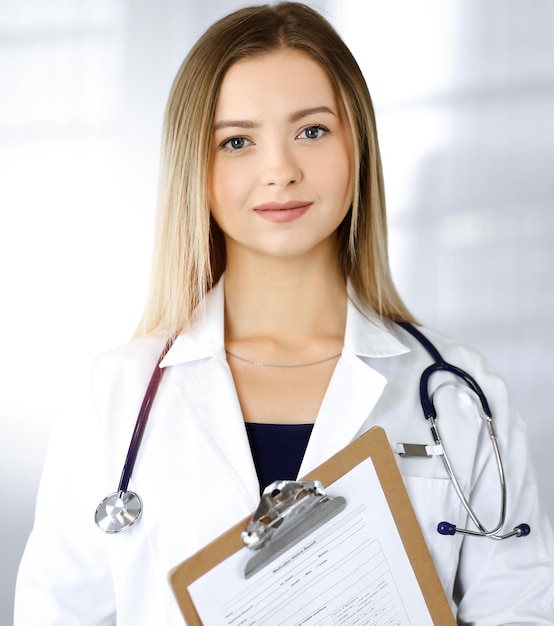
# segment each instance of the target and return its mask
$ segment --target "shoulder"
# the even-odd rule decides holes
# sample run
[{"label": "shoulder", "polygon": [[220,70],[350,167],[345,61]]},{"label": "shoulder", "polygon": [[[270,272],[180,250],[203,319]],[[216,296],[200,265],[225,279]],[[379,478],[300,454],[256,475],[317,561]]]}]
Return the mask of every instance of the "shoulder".
[{"label": "shoulder", "polygon": [[[495,369],[481,352],[458,341],[450,336],[426,327],[419,326],[415,327],[427,339],[440,354],[444,361],[472,377],[488,398],[490,404],[504,411],[514,411],[513,401],[507,389],[506,384],[501,374]],[[397,337],[410,351],[406,356],[407,362],[421,372],[434,362],[424,345],[398,324],[390,323],[391,330]],[[442,372],[437,374],[438,380],[452,376],[452,372]]]},{"label": "shoulder", "polygon": [[[468,346],[452,337],[425,326],[412,326],[421,334],[441,356],[445,362],[462,367],[471,367],[488,368],[486,361],[482,354],[477,350]],[[423,342],[415,337],[400,325],[389,321],[388,326],[389,330],[410,350],[411,358],[423,359],[431,363],[433,359]]]},{"label": "shoulder", "polygon": [[93,362],[93,392],[96,404],[102,404],[112,399],[114,395],[120,396],[125,390],[129,390],[133,395],[140,396],[135,392],[142,392],[147,386],[165,343],[162,337],[147,337],[145,338],[135,338],[120,346],[96,357]]},{"label": "shoulder", "polygon": [[116,348],[99,355],[94,359],[93,366],[94,372],[105,372],[117,370],[134,370],[138,373],[144,370],[152,371],[159,357],[164,345],[164,340],[159,337],[142,337],[140,338],[135,338]]}]

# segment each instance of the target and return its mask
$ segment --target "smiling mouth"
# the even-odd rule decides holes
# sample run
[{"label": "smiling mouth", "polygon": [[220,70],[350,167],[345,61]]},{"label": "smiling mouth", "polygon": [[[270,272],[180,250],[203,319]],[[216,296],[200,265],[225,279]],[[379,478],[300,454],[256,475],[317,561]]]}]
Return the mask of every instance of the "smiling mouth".
[{"label": "smiling mouth", "polygon": [[311,202],[307,201],[290,201],[284,203],[270,202],[259,205],[253,209],[256,211],[282,211],[300,209],[308,206],[312,204]]},{"label": "smiling mouth", "polygon": [[311,208],[313,202],[305,201],[290,201],[285,203],[278,203],[272,202],[259,205],[253,209],[259,216],[268,221],[279,223],[290,222],[300,218]]}]

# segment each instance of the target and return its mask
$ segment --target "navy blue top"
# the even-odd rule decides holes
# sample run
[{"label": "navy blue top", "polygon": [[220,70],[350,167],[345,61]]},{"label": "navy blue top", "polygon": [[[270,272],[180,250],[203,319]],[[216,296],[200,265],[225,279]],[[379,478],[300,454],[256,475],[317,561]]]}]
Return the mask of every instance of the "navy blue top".
[{"label": "navy blue top", "polygon": [[296,480],[307,445],[313,428],[313,424],[267,424],[246,422],[246,427],[255,466],[260,484],[260,493],[268,485],[276,480]]}]

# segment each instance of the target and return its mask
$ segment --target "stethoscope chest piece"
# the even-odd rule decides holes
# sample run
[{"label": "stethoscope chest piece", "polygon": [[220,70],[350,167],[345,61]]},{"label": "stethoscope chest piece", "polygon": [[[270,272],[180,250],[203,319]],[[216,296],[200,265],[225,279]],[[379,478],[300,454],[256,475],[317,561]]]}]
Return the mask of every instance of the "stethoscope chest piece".
[{"label": "stethoscope chest piece", "polygon": [[95,521],[97,525],[102,531],[112,534],[126,530],[140,518],[142,510],[142,502],[139,496],[135,493],[131,491],[120,491],[108,495],[97,507],[95,515]]}]

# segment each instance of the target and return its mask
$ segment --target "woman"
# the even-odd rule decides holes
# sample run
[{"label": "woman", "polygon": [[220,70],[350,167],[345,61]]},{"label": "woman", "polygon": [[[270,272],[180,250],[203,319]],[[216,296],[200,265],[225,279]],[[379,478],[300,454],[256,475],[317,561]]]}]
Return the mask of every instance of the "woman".
[{"label": "woman", "polygon": [[[275,478],[303,476],[376,423],[384,428],[395,451],[399,442],[433,443],[417,397],[419,376],[431,361],[422,345],[395,322],[414,322],[394,289],[388,268],[383,185],[374,117],[366,84],[351,54],[326,21],[302,4],[287,3],[242,9],[216,23],[195,45],[175,79],[166,114],[160,208],[151,293],[135,339],[95,362],[92,416],[81,420],[81,406],[54,433],[38,500],[36,522],[20,569],[16,611],[16,624],[182,624],[182,619],[167,582],[167,572],[256,508],[261,489]],[[477,355],[428,330],[424,331],[447,360],[470,372],[481,384],[492,406],[508,479],[508,530],[525,520],[533,528],[529,537],[504,541],[437,534],[436,523],[447,518],[464,527],[471,526],[439,459],[396,457],[448,599],[460,624],[546,624],[554,622],[553,540],[549,524],[540,508],[522,421],[513,408],[502,383]],[[436,406],[447,417],[440,423],[460,482],[485,524],[495,525],[500,504],[496,466],[486,429],[470,393],[445,374],[433,382]],[[164,372],[129,487],[145,501],[141,519],[124,533],[106,536],[95,527],[92,514],[101,498],[115,488],[147,383],[168,338],[176,339],[159,365]]]}]

